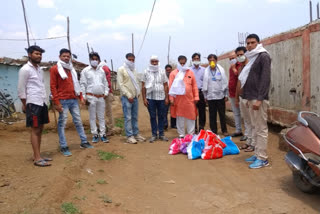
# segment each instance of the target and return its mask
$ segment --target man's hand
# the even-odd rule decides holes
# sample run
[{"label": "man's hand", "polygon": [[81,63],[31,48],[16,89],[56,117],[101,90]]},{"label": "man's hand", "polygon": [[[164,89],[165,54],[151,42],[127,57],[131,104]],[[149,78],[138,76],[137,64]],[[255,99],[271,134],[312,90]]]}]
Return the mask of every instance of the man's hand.
[{"label": "man's hand", "polygon": [[262,101],[257,100],[253,105],[252,109],[253,107],[253,110],[259,110],[262,103]]},{"label": "man's hand", "polygon": [[109,95],[108,95],[110,99],[111,102],[115,101],[113,94],[114,93],[109,93]]},{"label": "man's hand", "polygon": [[132,98],[128,98],[129,103],[133,103],[134,101],[134,99]]},{"label": "man's hand", "polygon": [[61,112],[59,113],[63,112],[63,109],[61,104],[57,105],[55,105],[55,109],[59,112]]},{"label": "man's hand", "polygon": [[198,100],[194,100],[195,106],[198,102]]},{"label": "man's hand", "polygon": [[23,103],[22,108],[23,113],[26,113],[26,105],[24,104]]},{"label": "man's hand", "polygon": [[170,100],[170,103],[173,107],[174,105],[174,101],[172,100]]},{"label": "man's hand", "polygon": [[167,97],[165,100],[165,105],[168,105],[169,103],[169,99]]},{"label": "man's hand", "polygon": [[143,101],[145,106],[148,107],[148,103],[149,104],[147,99],[143,99],[145,100]]},{"label": "man's hand", "polygon": [[226,103],[228,101],[228,97],[226,97],[224,99]]},{"label": "man's hand", "polygon": [[80,102],[83,106],[84,105],[86,104],[86,100],[85,99],[81,99]]}]

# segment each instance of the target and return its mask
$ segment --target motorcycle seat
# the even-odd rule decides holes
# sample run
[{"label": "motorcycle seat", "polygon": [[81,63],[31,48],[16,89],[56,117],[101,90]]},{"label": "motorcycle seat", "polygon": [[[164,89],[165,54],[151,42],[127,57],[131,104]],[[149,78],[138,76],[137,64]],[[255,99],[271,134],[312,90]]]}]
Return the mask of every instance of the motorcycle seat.
[{"label": "motorcycle seat", "polygon": [[320,117],[315,116],[317,115],[308,114],[302,117],[308,122],[308,126],[319,139],[320,139]]}]

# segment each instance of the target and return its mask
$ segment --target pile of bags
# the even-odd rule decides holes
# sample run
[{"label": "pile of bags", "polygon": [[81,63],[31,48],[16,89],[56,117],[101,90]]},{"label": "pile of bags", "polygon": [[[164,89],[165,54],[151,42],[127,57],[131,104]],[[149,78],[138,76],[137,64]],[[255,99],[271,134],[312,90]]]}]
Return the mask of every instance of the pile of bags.
[{"label": "pile of bags", "polygon": [[211,159],[215,159],[223,157],[225,155],[232,155],[239,154],[240,151],[236,144],[231,140],[231,137],[227,137],[222,139],[214,133],[210,131],[201,130],[198,135],[187,135],[183,138],[174,138],[169,148],[169,154],[174,155],[180,153],[187,154],[189,159],[194,159],[201,158],[205,160]]}]

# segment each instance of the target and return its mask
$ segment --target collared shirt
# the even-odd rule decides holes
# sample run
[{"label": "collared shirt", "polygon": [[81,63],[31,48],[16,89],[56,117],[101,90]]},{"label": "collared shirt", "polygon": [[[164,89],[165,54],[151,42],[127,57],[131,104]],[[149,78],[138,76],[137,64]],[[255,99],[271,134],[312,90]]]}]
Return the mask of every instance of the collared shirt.
[{"label": "collared shirt", "polygon": [[147,84],[151,82],[153,79],[153,90],[150,92],[147,91],[146,97],[147,99],[158,100],[163,100],[165,99],[165,95],[164,84],[168,82],[168,79],[164,70],[159,69],[159,71],[157,72],[151,72],[147,70],[145,70],[141,81]]},{"label": "collared shirt", "polygon": [[205,68],[201,66],[200,65],[197,69],[194,65],[191,68],[191,69],[193,72],[195,76],[197,84],[198,89],[202,89],[203,84],[203,80]]},{"label": "collared shirt", "polygon": [[26,104],[30,103],[35,104],[41,106],[45,103],[46,103],[46,92],[44,82],[43,73],[42,69],[38,66],[38,67],[33,66],[31,62],[27,61],[29,62],[23,66],[20,70],[19,72],[18,91],[18,97],[21,99],[26,99]]},{"label": "collared shirt", "polygon": [[[122,66],[118,69],[117,74],[117,82],[120,88],[121,97],[122,96],[124,96],[130,99],[130,98],[134,98],[138,96],[137,90],[136,89],[126,69],[128,69],[124,66]],[[139,82],[136,75],[136,71],[135,70],[131,72],[134,74],[136,82],[139,83]]]},{"label": "collared shirt", "polygon": [[109,92],[108,84],[104,70],[100,68],[96,70],[91,66],[87,66],[89,67],[84,68],[82,72],[81,73],[80,84],[82,93],[85,98],[86,94],[87,93],[91,93],[97,95],[105,95],[107,96]]},{"label": "collared shirt", "polygon": [[222,71],[217,67],[213,70],[210,68],[208,68],[210,72],[209,74],[208,83],[208,89],[205,93],[204,91],[204,98],[208,100],[218,100],[222,99],[228,95],[228,81],[224,71]]}]

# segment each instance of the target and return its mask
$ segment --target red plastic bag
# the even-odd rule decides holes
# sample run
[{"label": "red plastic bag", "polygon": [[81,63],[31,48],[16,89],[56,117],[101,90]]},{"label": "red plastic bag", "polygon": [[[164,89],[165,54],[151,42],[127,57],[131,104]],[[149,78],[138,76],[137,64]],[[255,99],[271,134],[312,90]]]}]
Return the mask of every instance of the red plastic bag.
[{"label": "red plastic bag", "polygon": [[202,129],[195,140],[196,142],[197,140],[197,142],[201,140],[201,139],[206,140],[207,136],[207,131],[206,131]]},{"label": "red plastic bag", "polygon": [[206,145],[214,145],[218,144],[219,145],[223,148],[227,147],[226,146],[226,144],[222,142],[218,136],[212,132],[211,131],[207,131]]},{"label": "red plastic bag", "polygon": [[177,138],[173,139],[173,140],[169,148],[169,153],[167,154],[174,155],[180,153],[180,148],[183,141],[182,139]]},{"label": "red plastic bag", "polygon": [[216,159],[223,157],[223,151],[222,147],[218,144],[212,145],[214,144],[206,146],[202,153],[201,158],[205,160]]}]

